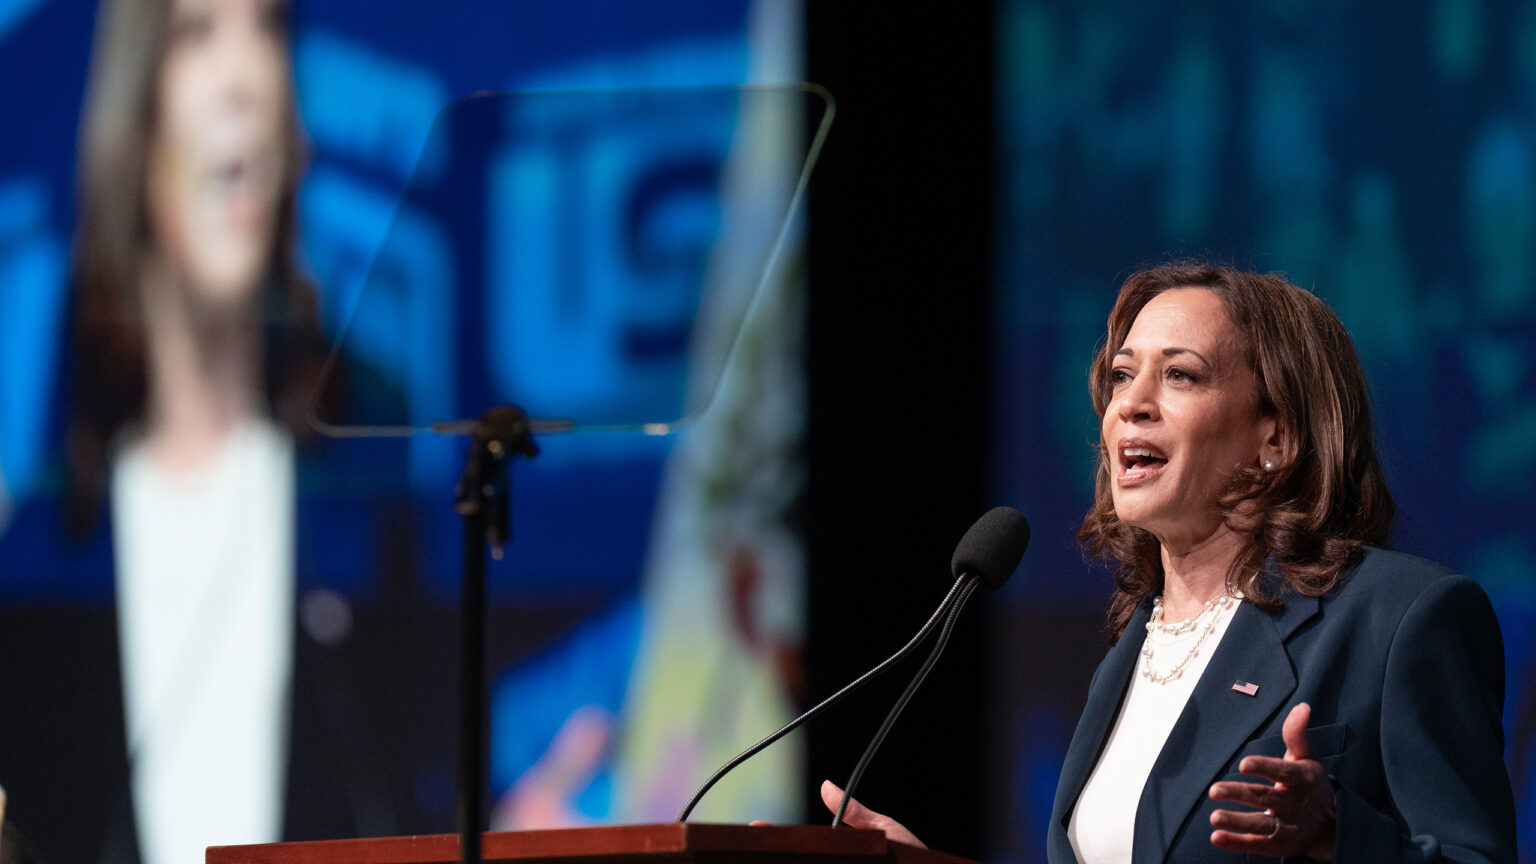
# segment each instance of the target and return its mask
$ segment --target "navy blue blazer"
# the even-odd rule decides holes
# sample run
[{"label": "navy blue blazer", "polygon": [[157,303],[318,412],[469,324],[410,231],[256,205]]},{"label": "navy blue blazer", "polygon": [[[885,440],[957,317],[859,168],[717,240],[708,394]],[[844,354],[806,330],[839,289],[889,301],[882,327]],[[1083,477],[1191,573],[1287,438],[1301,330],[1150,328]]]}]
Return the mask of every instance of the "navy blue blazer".
[{"label": "navy blue blazer", "polygon": [[[1132,864],[1232,862],[1248,858],[1216,848],[1209,842],[1211,812],[1224,806],[1208,798],[1208,787],[1220,779],[1257,781],[1236,771],[1246,755],[1283,756],[1282,723],[1292,707],[1303,700],[1312,706],[1308,744],[1336,782],[1338,815],[1335,862],[1516,862],[1514,805],[1503,758],[1504,647],[1490,602],[1477,584],[1427,560],[1371,548],[1359,568],[1322,599],[1283,592],[1284,609],[1270,614],[1246,602],[1240,606],[1152,769],[1136,812]],[[1066,754],[1048,831],[1048,859],[1055,864],[1075,861],[1066,832],[1071,813],[1107,738],[1136,666],[1151,600],[1142,604],[1093,677],[1087,703]],[[1238,681],[1259,685],[1251,697],[1232,688]],[[1271,568],[1262,578],[1279,579]]]}]

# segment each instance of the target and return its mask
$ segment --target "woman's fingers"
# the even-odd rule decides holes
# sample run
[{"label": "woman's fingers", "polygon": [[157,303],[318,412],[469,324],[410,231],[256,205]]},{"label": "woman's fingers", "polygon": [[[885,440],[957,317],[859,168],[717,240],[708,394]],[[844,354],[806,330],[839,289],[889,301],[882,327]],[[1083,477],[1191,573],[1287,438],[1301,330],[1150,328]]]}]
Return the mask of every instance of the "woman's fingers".
[{"label": "woman's fingers", "polygon": [[[1271,809],[1237,811],[1221,809],[1213,812],[1209,820],[1214,830],[1210,837],[1212,844],[1225,850],[1242,853],[1282,856],[1294,854],[1300,826],[1285,822]],[[1259,807],[1252,789],[1237,790],[1228,788],[1226,792],[1241,792],[1241,803]],[[1253,787],[1259,789],[1268,789],[1254,784],[1226,783],[1217,787]],[[1216,786],[1212,788],[1212,797],[1217,799]],[[1239,800],[1233,797],[1222,797],[1218,800]]]},{"label": "woman's fingers", "polygon": [[1294,760],[1257,756],[1247,756],[1239,763],[1239,770],[1245,774],[1263,778],[1277,784],[1296,785],[1310,782],[1313,776],[1313,772],[1310,766],[1319,764],[1311,760]]},{"label": "woman's fingers", "polygon": [[[852,827],[885,829],[884,823],[892,820],[863,806],[857,799],[850,799],[842,821]],[[825,806],[835,814],[841,806],[844,791],[830,780],[824,780],[820,788],[820,795]]]},{"label": "woman's fingers", "polygon": [[1321,861],[1331,858],[1336,826],[1335,794],[1324,765],[1314,759],[1305,734],[1310,720],[1310,705],[1301,702],[1290,711],[1282,727],[1282,738],[1287,748],[1283,758],[1248,756],[1239,763],[1240,772],[1270,781],[1265,783],[1225,781],[1212,784],[1208,795],[1214,800],[1238,804],[1253,810],[1215,810],[1210,819],[1214,831],[1210,839],[1215,846],[1232,851],[1283,857],[1305,855]]},{"label": "woman's fingers", "polygon": [[1312,753],[1306,737],[1306,730],[1310,720],[1310,704],[1302,702],[1292,708],[1282,726],[1282,738],[1287,748],[1284,759],[1288,761],[1293,761],[1311,759]]},{"label": "woman's fingers", "polygon": [[[883,831],[888,839],[921,848],[927,848],[916,836],[894,819],[866,808],[854,798],[849,803],[843,819],[844,823],[854,828],[864,828]],[[829,780],[822,783],[820,793],[823,803],[831,812],[836,813],[841,805],[843,797],[843,790]]]},{"label": "woman's fingers", "polygon": [[1274,786],[1263,784],[1227,781],[1214,784],[1209,791],[1210,797],[1215,800],[1239,804],[1259,810],[1270,809],[1278,796]]},{"label": "woman's fingers", "polygon": [[1271,833],[1278,833],[1278,826],[1284,827],[1275,816],[1262,812],[1252,812],[1238,813],[1231,811],[1217,811],[1222,817],[1212,819],[1213,826],[1238,833],[1244,833],[1267,839]]}]

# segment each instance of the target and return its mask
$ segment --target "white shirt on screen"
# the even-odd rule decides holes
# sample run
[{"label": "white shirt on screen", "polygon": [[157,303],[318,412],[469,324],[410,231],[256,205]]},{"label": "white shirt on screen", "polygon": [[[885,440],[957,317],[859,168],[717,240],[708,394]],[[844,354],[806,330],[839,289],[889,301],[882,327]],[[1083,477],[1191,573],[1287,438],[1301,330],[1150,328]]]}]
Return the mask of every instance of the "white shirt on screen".
[{"label": "white shirt on screen", "polygon": [[292,661],[294,472],[292,440],[269,422],[253,422],[236,429],[214,462],[193,476],[167,475],[138,446],[125,448],[114,467],[111,491],[118,607],[132,789],[139,840],[145,864],[182,864],[203,861],[205,846],[276,841],[281,831]]}]

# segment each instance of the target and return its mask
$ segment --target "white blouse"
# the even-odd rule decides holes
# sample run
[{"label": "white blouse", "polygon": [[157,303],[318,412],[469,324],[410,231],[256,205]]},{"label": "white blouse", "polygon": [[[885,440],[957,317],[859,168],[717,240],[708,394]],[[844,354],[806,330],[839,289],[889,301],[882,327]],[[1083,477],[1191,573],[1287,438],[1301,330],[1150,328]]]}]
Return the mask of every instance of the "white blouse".
[{"label": "white blouse", "polygon": [[[1197,654],[1186,664],[1180,677],[1160,685],[1142,676],[1146,657],[1139,657],[1125,698],[1109,739],[1075,806],[1068,827],[1068,838],[1080,864],[1126,864],[1131,860],[1137,807],[1142,791],[1161,750],[1241,603],[1237,600],[1224,611]],[[1203,626],[1174,637],[1154,631],[1152,666],[1157,673],[1167,673],[1202,635]],[[1146,634],[1127,632],[1121,638],[1145,638]]]}]

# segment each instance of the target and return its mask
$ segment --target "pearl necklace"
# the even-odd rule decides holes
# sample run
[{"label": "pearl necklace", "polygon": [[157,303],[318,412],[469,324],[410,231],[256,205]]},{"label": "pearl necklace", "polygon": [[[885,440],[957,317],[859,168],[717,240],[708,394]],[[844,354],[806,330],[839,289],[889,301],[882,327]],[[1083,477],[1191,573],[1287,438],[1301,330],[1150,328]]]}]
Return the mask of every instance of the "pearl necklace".
[{"label": "pearl necklace", "polygon": [[[1147,635],[1141,650],[1143,660],[1141,676],[1156,684],[1166,684],[1181,677],[1186,666],[1198,655],[1206,640],[1211,636],[1223,614],[1244,596],[1239,591],[1232,595],[1224,594],[1205,603],[1203,609],[1194,616],[1172,624],[1164,624],[1163,619],[1162,597],[1154,597],[1154,608],[1146,625]],[[1154,632],[1170,636],[1177,636],[1194,631],[1204,620],[1204,624],[1198,637],[1182,658],[1164,674],[1153,669],[1152,663],[1154,648],[1152,639]]]}]

